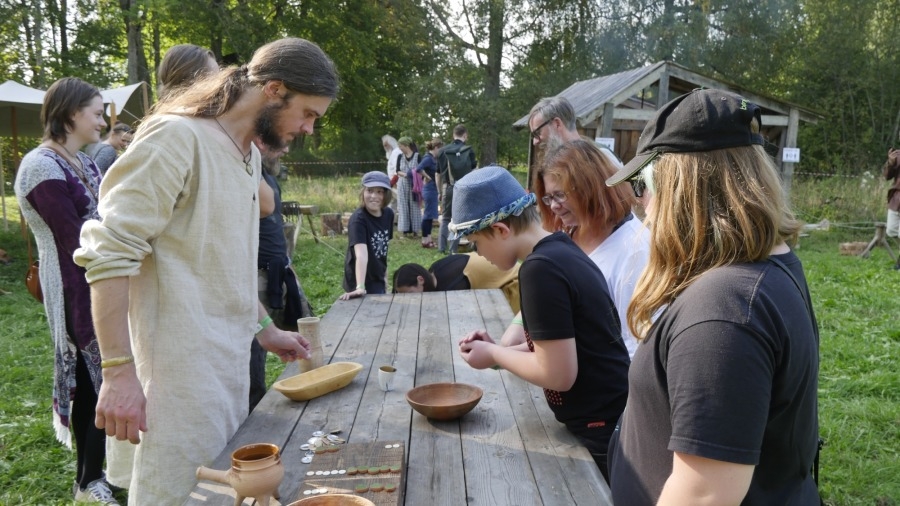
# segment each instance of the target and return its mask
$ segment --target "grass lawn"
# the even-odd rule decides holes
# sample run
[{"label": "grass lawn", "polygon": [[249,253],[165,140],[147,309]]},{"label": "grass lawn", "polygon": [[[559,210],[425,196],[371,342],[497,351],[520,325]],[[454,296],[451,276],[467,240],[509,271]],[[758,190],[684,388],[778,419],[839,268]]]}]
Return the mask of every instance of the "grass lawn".
[{"label": "grass lawn", "polygon": [[[827,505],[900,505],[900,321],[895,289],[900,281],[900,271],[893,271],[886,250],[877,248],[869,260],[838,255],[839,242],[870,240],[873,229],[835,226],[829,231],[814,231],[802,239],[798,253],[804,263],[821,331],[820,412],[821,432],[827,442],[821,457],[821,489]],[[43,308],[27,294],[22,280],[27,266],[25,244],[18,231],[18,216],[13,209],[9,233],[0,229],[0,248],[7,250],[16,261],[0,267],[0,326],[0,505],[31,505],[70,504],[75,455],[54,441],[51,424],[51,344]],[[294,260],[306,292],[317,314],[323,315],[342,292],[341,281],[346,237],[324,238],[317,245],[306,230],[300,234]],[[359,178],[293,178],[285,187],[286,199],[320,205],[320,212],[350,211],[356,206],[355,185]],[[412,260],[427,266],[441,256],[434,251],[420,248],[418,240],[396,239],[390,244],[389,271]],[[806,221],[817,222],[822,218],[849,221],[835,205],[821,215],[820,200],[804,195],[802,209],[809,209]],[[270,356],[268,374],[270,382],[280,373],[283,366]],[[882,203],[877,202],[859,220],[879,219]]]}]

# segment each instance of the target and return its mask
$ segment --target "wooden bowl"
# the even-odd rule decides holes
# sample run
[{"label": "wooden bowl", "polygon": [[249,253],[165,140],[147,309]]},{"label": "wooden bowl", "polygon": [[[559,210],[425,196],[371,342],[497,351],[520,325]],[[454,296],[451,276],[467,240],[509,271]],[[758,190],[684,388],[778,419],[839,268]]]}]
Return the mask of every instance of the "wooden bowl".
[{"label": "wooden bowl", "polygon": [[438,420],[452,420],[463,416],[476,406],[482,398],[483,392],[479,387],[461,383],[434,383],[419,386],[407,391],[406,398],[411,407],[428,418]]},{"label": "wooden bowl", "polygon": [[362,368],[361,364],[350,362],[336,362],[312,370],[274,383],[273,387],[291,400],[300,401],[306,401],[345,387],[352,381]]},{"label": "wooden bowl", "polygon": [[347,494],[324,494],[326,495],[313,496],[291,503],[287,506],[375,506],[375,503],[363,497]]}]

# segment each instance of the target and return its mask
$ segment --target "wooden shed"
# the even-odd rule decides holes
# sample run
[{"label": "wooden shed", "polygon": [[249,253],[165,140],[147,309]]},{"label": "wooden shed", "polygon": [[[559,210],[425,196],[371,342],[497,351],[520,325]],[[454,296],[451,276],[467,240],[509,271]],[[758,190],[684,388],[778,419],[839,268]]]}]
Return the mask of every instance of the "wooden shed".
[{"label": "wooden shed", "polygon": [[[786,190],[790,189],[794,163],[784,162],[782,156],[783,148],[795,148],[800,121],[815,123],[824,116],[810,109],[763,95],[731,83],[703,75],[670,61],[661,61],[651,65],[574,83],[557,95],[567,98],[575,109],[578,132],[589,138],[614,139],[614,152],[624,161],[628,161],[635,156],[638,139],[647,121],[652,117],[659,106],[696,88],[709,88],[730,90],[739,94],[760,106],[762,110],[762,133],[771,144],[769,147],[781,171]],[[529,187],[534,161],[539,158],[529,136]],[[515,129],[528,128],[528,114],[512,124]]]}]

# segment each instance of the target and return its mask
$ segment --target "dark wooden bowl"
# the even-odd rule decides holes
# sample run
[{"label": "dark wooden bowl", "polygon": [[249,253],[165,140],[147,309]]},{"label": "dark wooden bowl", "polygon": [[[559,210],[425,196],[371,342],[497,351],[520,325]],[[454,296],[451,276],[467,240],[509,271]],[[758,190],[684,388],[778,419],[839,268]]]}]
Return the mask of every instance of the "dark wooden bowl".
[{"label": "dark wooden bowl", "polygon": [[289,504],[288,506],[375,506],[375,503],[363,497],[347,494],[328,494],[319,496],[312,496]]},{"label": "dark wooden bowl", "polygon": [[461,383],[435,383],[418,386],[408,391],[405,397],[413,409],[430,419],[441,420],[452,420],[463,416],[476,406],[482,398],[483,392],[479,387]]}]

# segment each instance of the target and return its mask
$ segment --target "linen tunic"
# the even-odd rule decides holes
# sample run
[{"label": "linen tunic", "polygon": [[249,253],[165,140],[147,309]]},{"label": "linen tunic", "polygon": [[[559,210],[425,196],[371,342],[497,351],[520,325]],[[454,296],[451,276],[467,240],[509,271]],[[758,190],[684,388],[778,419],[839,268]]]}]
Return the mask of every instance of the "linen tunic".
[{"label": "linen tunic", "polygon": [[[181,504],[194,485],[196,467],[209,464],[218,455],[248,414],[250,342],[253,338],[257,315],[256,258],[258,241],[260,157],[256,147],[252,147],[252,174],[248,175],[242,161],[222,144],[221,134],[208,121],[171,115],[153,117],[141,128],[131,146],[112,166],[101,186],[100,220],[85,223],[75,261],[85,266],[89,283],[120,276],[129,276],[129,326],[137,373],[145,391],[148,430],[134,452],[133,473],[129,488],[129,504]],[[110,476],[122,471],[114,467],[131,465],[114,449],[109,455]],[[117,441],[114,446],[131,444]]]}]

